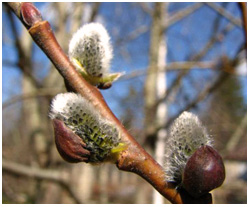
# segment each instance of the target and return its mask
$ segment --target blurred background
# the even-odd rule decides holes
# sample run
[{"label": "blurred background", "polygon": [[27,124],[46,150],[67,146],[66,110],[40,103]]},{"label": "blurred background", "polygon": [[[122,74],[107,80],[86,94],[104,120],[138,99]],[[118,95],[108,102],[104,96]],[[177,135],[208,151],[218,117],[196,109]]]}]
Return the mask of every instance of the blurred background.
[{"label": "blurred background", "polygon": [[[174,119],[185,110],[190,111],[198,115],[214,139],[214,145],[224,159],[226,170],[226,179],[223,185],[212,192],[214,203],[247,203],[247,140],[247,91],[246,46],[240,6],[236,3],[88,3],[35,3],[45,20],[49,21],[62,48],[67,53],[69,40],[74,32],[82,25],[89,22],[101,22],[109,32],[114,50],[114,55],[111,71],[116,72],[126,71],[125,75],[112,85],[111,89],[101,91],[111,109],[135,138],[161,165],[164,161],[164,151],[169,127]],[[52,124],[48,117],[50,101],[58,93],[66,91],[62,78],[48,59],[33,42],[27,31],[18,19],[3,4],[2,19],[2,160],[3,167],[2,182],[2,195],[3,203],[147,203],[168,203],[168,201],[158,194],[151,185],[135,174],[119,171],[115,165],[105,164],[98,166],[83,163],[77,164],[69,164],[60,157],[55,147]]]}]

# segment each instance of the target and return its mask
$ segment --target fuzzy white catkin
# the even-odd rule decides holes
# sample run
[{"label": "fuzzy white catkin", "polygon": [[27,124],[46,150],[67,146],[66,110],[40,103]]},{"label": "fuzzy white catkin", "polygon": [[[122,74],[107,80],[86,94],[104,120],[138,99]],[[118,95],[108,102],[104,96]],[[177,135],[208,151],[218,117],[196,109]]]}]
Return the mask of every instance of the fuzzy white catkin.
[{"label": "fuzzy white catkin", "polygon": [[72,62],[73,58],[78,60],[87,72],[91,76],[99,77],[106,73],[108,73],[110,65],[110,62],[113,56],[112,51],[112,47],[110,43],[110,38],[108,33],[104,27],[99,23],[90,23],[82,26],[73,36],[69,44],[69,56]]},{"label": "fuzzy white catkin", "polygon": [[200,146],[205,145],[212,146],[212,139],[208,134],[206,129],[201,122],[197,116],[189,112],[183,112],[174,122],[170,128],[169,132],[169,136],[167,140],[165,154],[165,161],[164,165],[165,175],[166,180],[169,181],[175,182],[179,184],[182,182],[182,175],[187,161],[190,157]]},{"label": "fuzzy white catkin", "polygon": [[56,95],[52,101],[49,117],[52,119],[58,119],[64,122],[67,127],[68,127],[75,133],[82,138],[86,145],[86,147],[91,153],[89,162],[99,162],[104,160],[109,154],[111,149],[115,147],[119,144],[120,139],[119,134],[116,128],[107,120],[100,115],[89,101],[84,98],[79,94],[71,93],[64,93]]},{"label": "fuzzy white catkin", "polygon": [[75,93],[65,93],[57,94],[53,99],[51,105],[50,113],[49,115],[51,119],[59,119],[63,121],[64,119],[68,119],[76,114],[83,113],[79,111],[84,108],[85,113],[90,114],[90,113],[97,119],[98,119],[98,115],[95,111],[92,105],[85,99],[80,95]]}]

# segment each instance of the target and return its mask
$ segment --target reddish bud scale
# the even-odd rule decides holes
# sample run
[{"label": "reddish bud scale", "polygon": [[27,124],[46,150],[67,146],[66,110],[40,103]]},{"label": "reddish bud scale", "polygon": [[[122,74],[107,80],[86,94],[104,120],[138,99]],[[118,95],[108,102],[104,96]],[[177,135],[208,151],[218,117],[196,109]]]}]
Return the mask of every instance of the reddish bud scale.
[{"label": "reddish bud scale", "polygon": [[31,27],[36,23],[40,21],[42,21],[42,17],[38,9],[31,3],[27,2],[23,2],[22,4],[21,2],[21,12],[23,19],[23,20],[28,27]]},{"label": "reddish bud scale", "polygon": [[53,123],[55,134],[55,141],[58,151],[64,160],[75,163],[78,162],[88,162],[88,158],[90,154],[90,152],[89,151],[85,149],[86,145],[80,137],[78,136],[60,120],[54,119],[53,118]]},{"label": "reddish bud scale", "polygon": [[222,185],[225,178],[225,170],[222,158],[212,147],[208,146],[202,146],[197,149],[195,153],[189,158],[185,167],[183,177],[183,186],[188,193],[193,197],[197,198]]}]

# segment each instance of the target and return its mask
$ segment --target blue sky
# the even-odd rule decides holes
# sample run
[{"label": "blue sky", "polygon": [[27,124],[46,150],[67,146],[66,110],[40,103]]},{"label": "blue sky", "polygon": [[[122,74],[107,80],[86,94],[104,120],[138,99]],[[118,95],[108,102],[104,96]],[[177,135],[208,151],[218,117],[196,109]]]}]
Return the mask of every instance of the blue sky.
[{"label": "blue sky", "polygon": [[[168,54],[166,58],[167,62],[178,61],[185,61],[200,50],[210,38],[212,34],[213,20],[217,17],[217,13],[207,6],[204,6],[183,20],[172,26],[166,31]],[[100,12],[98,20],[102,21],[111,35],[112,43],[116,42],[117,38],[121,38],[125,37],[132,31],[142,25],[150,26],[151,22],[150,17],[141,11],[136,3],[102,3],[99,12]],[[131,42],[114,48],[114,57],[111,69],[113,71],[124,71],[128,74],[132,71],[140,69],[146,69],[148,62],[148,53],[150,37],[149,30],[147,32]],[[232,58],[235,56],[237,50],[244,41],[244,34],[241,28],[236,27],[224,37],[222,41],[216,44],[208,53],[203,60],[214,60],[224,54]],[[127,95],[129,86],[134,86],[139,92],[143,86],[144,76],[135,79],[124,81],[117,81],[110,90],[102,91],[110,107],[119,115],[121,105],[116,99],[118,97],[123,97]],[[21,93],[21,79],[22,75],[16,67],[6,67],[3,64],[2,73],[2,85],[3,83],[2,101],[4,102],[16,94]],[[17,54],[13,40],[13,35],[10,31],[8,18],[4,12],[2,18],[3,22],[2,26],[3,28],[2,57],[3,61],[16,62],[17,58]],[[39,48],[35,46],[34,51],[34,59],[37,65],[36,75],[38,79],[42,79],[48,74],[49,62],[46,56],[41,52]],[[193,4],[194,3],[171,3],[169,7],[169,16],[180,10]],[[205,77],[211,75],[211,71],[207,70],[195,70],[190,73],[194,78]],[[234,3],[227,4],[227,10],[236,17],[240,17],[238,6]],[[243,86],[242,93],[246,98],[246,77],[238,77]],[[167,82],[169,86],[176,75],[176,73],[170,71],[167,75]],[[46,10],[46,3],[37,3],[35,4],[42,12],[43,15]],[[16,23],[18,30],[18,34],[21,35],[22,24],[15,18]],[[224,18],[219,25],[219,31],[229,22]],[[122,55],[121,51],[126,52],[127,56],[126,58]],[[196,96],[191,89],[190,94]],[[188,84],[185,80],[183,84]]]}]

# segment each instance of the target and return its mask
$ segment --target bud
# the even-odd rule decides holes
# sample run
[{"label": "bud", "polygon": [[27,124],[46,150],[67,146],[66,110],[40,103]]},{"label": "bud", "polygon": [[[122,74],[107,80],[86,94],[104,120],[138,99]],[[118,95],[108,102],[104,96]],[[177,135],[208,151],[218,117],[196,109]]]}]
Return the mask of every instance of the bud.
[{"label": "bud", "polygon": [[[212,139],[208,134],[206,128],[202,124],[196,115],[188,112],[183,112],[174,122],[170,128],[169,135],[166,145],[166,152],[164,168],[165,168],[166,180],[175,183],[178,187],[183,188],[191,195],[195,197],[198,197],[221,185],[224,180],[225,174],[223,162],[219,155],[212,147]],[[216,181],[210,180],[217,176]],[[207,176],[209,172],[212,176]],[[201,181],[203,184],[199,185]],[[196,170],[200,170],[195,173]],[[198,182],[195,182],[196,178]],[[211,169],[207,168],[211,167]]]},{"label": "bud", "polygon": [[53,125],[55,133],[55,141],[57,149],[59,153],[62,157],[65,160],[69,162],[88,162],[90,154],[90,152],[86,149],[86,145],[80,137],[78,136],[70,129],[63,123],[63,121],[57,119],[53,119]]},{"label": "bud", "polygon": [[42,21],[42,17],[40,12],[39,11],[32,3],[26,2],[22,2],[21,5],[21,13],[23,20],[27,26],[31,27],[36,23],[40,21]]},{"label": "bud", "polygon": [[83,26],[74,34],[70,42],[69,47],[69,57],[71,61],[74,65],[79,73],[89,82],[94,85],[102,89],[111,87],[113,81],[117,80],[123,73],[113,73],[109,74],[109,69],[111,60],[113,56],[112,51],[112,47],[110,43],[110,38],[105,28],[101,24],[97,23],[91,23]]},{"label": "bud", "polygon": [[[87,157],[86,162],[98,163],[113,157],[114,154],[124,149],[124,144],[120,142],[120,136],[118,131],[114,125],[104,118],[99,114],[91,103],[78,94],[72,93],[65,93],[63,94],[59,94],[52,100],[50,116],[54,123],[55,133],[57,145],[60,149],[63,153],[59,151],[61,155],[64,154],[69,154],[65,149],[70,145],[69,147],[73,154],[79,154],[83,157]],[[82,151],[81,146],[91,154]],[[58,120],[62,121],[64,125],[60,122],[56,121]],[[82,139],[80,143],[78,137]],[[73,132],[69,132],[70,129]],[[80,150],[78,153],[78,148]]]},{"label": "bud", "polygon": [[188,191],[190,195],[197,198],[218,187],[221,186],[225,178],[225,170],[222,158],[212,147],[208,146],[201,146],[188,160],[184,170],[183,177],[183,187]]}]

